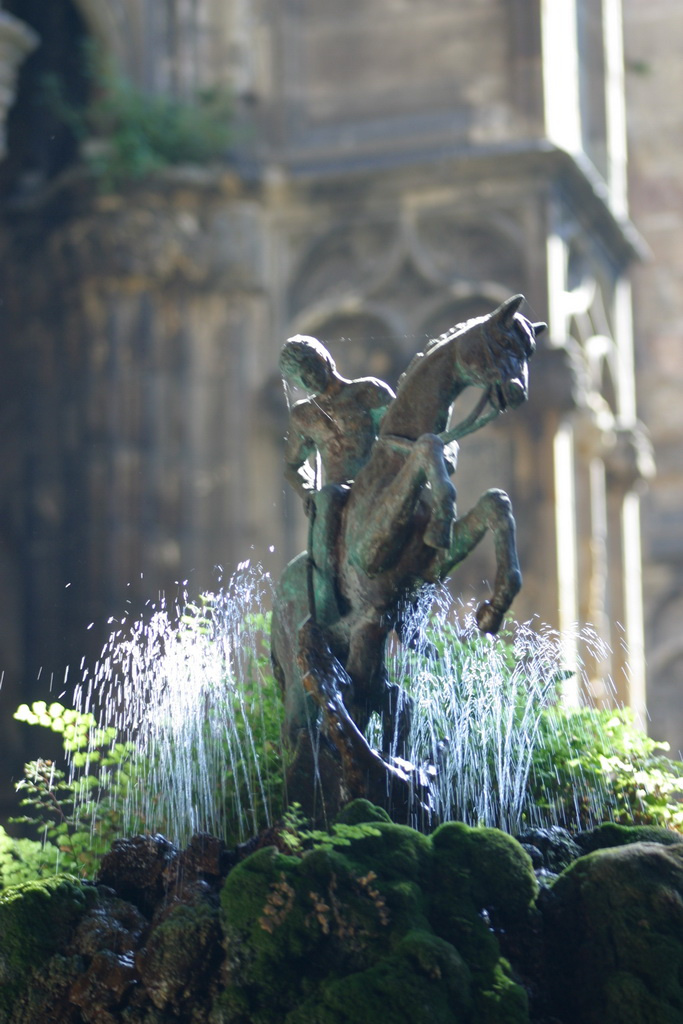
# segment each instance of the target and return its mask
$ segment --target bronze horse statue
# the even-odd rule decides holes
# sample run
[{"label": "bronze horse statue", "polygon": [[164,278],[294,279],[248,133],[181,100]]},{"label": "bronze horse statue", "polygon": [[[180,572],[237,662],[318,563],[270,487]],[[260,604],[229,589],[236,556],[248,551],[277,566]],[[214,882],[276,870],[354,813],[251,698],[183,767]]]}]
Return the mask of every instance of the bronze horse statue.
[{"label": "bronze horse statue", "polygon": [[[411,361],[385,414],[368,459],[350,486],[331,485],[319,491],[318,511],[310,533],[309,549],[287,565],[276,589],[272,631],[272,657],[275,672],[284,688],[287,730],[291,743],[313,720],[304,682],[319,706],[331,713],[332,703],[311,684],[311,661],[321,662],[315,645],[327,645],[338,678],[331,686],[343,716],[363,732],[374,710],[385,716],[385,749],[388,735],[405,732],[407,721],[396,722],[397,688],[388,683],[384,663],[386,641],[393,628],[401,635],[401,610],[426,583],[442,582],[490,530],[495,538],[496,574],[492,593],[476,610],[480,630],[495,634],[521,585],[511,502],[502,490],[487,490],[469,512],[457,517],[448,456],[456,438],[479,428],[496,416],[525,402],[528,392],[528,362],[535,349],[535,337],[546,325],[532,323],[518,312],[524,297],[518,294],[490,314],[459,325],[432,342]],[[454,430],[446,430],[454,401],[469,386],[484,392],[474,412]]]}]

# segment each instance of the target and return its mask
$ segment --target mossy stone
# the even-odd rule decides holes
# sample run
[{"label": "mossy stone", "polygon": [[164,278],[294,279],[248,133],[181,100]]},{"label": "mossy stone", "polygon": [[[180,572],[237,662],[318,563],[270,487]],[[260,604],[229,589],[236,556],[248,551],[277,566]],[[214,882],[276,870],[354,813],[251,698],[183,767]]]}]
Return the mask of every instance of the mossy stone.
[{"label": "mossy stone", "polygon": [[385,809],[378,806],[363,798],[358,798],[345,806],[336,817],[336,821],[341,824],[352,825],[376,822],[391,822],[391,818]]},{"label": "mossy stone", "polygon": [[556,880],[543,906],[550,970],[550,983],[556,1010],[587,1024],[676,1024],[683,1020],[683,844],[627,843],[621,846],[598,850],[577,860]]},{"label": "mossy stone", "polygon": [[529,1024],[529,1013],[528,998],[524,989],[511,978],[509,963],[502,957],[494,967],[488,982],[480,986],[476,994],[474,1021],[478,1024]]},{"label": "mossy stone", "polygon": [[82,1020],[79,1010],[69,998],[72,987],[83,974],[86,969],[86,962],[82,956],[77,955],[65,956],[56,952],[49,959],[32,970],[27,983],[17,995],[7,1016],[0,1012],[0,1020],[15,1024],[40,1024],[56,1022],[60,1024],[75,1024]]},{"label": "mossy stone", "polygon": [[66,945],[76,925],[86,910],[96,902],[97,897],[95,888],[69,876],[59,876],[28,882],[6,889],[0,895],[0,1022],[8,1020],[18,994],[27,983],[34,969],[38,969],[59,949]]},{"label": "mossy stone", "polygon": [[431,859],[431,844],[428,838],[410,827],[387,822],[378,821],[372,823],[376,834],[363,836],[353,841],[346,854],[360,869],[364,868],[377,871],[380,865],[382,878],[388,881],[406,879],[420,883],[425,879]]},{"label": "mossy stone", "polygon": [[664,845],[672,845],[683,844],[683,834],[662,827],[652,826],[626,826],[614,823],[609,821],[588,832],[579,833],[576,839],[583,853],[589,853],[601,849],[612,848],[640,842],[652,842]]},{"label": "mossy stone", "polygon": [[538,889],[530,857],[512,837],[495,829],[469,827],[462,823],[451,822],[440,826],[433,835],[434,867],[431,881],[429,918],[436,932],[456,947],[470,967],[475,985],[475,1019],[478,1024],[522,1024],[529,1019],[526,992],[510,977],[509,964],[502,958],[498,941],[481,912],[485,910],[493,912],[498,923],[507,927],[519,925],[529,914]]},{"label": "mossy stone", "polygon": [[157,1008],[178,1014],[192,1006],[196,1009],[205,998],[220,964],[220,933],[217,911],[209,901],[203,900],[192,903],[180,903],[172,908],[168,914],[152,931],[143,949],[136,958],[136,966],[153,1003]]},{"label": "mossy stone", "polygon": [[466,902],[478,911],[494,909],[501,920],[507,923],[527,912],[537,895],[538,887],[530,857],[517,841],[502,831],[490,828],[472,828],[462,823],[450,822],[438,827],[432,838],[434,853],[440,884],[448,893],[454,904]]},{"label": "mossy stone", "polygon": [[[341,851],[325,847],[314,850],[300,858],[289,857],[267,848],[246,859],[229,874],[221,894],[221,914],[229,989],[218,1002],[226,1020],[273,1021],[297,1006],[323,982],[346,976],[377,960],[390,945],[389,933],[392,916],[385,893],[379,890],[375,873],[349,860]],[[415,914],[419,909],[419,889],[417,893],[409,885],[395,896],[395,904],[408,903]]]},{"label": "mossy stone", "polygon": [[284,1024],[406,1024],[459,1024],[470,1019],[473,1005],[470,973],[466,965],[453,946],[429,932],[416,930],[405,935],[392,953],[367,969],[323,984],[315,995],[287,1015]]},{"label": "mossy stone", "polygon": [[527,913],[537,889],[530,860],[516,841],[496,831],[450,824],[439,829],[432,840],[406,826],[374,820],[372,833],[352,837],[347,845],[332,847],[326,843],[299,857],[285,856],[272,848],[259,851],[233,869],[221,892],[221,917],[226,955],[227,987],[216,1003],[217,1019],[228,1024],[404,1024],[528,1024],[527,994],[513,979],[494,932],[480,912],[495,906],[506,919]]}]

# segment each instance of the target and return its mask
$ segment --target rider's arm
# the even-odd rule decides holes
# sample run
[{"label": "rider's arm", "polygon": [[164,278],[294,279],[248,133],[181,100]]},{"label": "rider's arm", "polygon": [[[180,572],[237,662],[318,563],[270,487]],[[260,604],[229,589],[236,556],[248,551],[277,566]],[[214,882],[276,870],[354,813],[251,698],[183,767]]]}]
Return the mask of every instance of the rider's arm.
[{"label": "rider's arm", "polygon": [[307,461],[309,456],[315,453],[316,449],[313,440],[298,431],[293,417],[286,440],[284,461],[285,465],[284,476],[304,502],[314,492],[316,484],[314,471]]},{"label": "rider's arm", "polygon": [[453,476],[457,468],[459,446],[457,441],[452,441],[444,445],[444,459],[449,477]]},{"label": "rider's arm", "polygon": [[395,396],[391,388],[383,382],[375,379],[373,386],[371,397],[369,404],[369,409],[375,433],[379,433],[379,428],[382,420]]}]

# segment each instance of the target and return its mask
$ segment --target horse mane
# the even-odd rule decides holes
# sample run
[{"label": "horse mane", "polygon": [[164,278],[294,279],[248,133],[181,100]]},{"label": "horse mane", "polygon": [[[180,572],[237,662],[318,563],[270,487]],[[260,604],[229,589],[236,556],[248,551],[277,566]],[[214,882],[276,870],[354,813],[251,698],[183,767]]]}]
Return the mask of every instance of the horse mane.
[{"label": "horse mane", "polygon": [[398,379],[396,393],[398,395],[406,381],[415,369],[424,359],[428,355],[437,347],[448,341],[456,333],[465,326],[465,323],[458,323],[443,333],[437,338],[432,338],[428,340],[423,350],[417,352],[413,357],[405,370]]}]

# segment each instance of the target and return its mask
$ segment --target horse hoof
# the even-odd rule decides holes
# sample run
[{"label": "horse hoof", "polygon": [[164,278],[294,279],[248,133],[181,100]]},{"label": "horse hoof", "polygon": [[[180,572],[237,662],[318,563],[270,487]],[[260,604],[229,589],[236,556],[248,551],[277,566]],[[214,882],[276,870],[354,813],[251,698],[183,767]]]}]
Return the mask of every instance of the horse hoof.
[{"label": "horse hoof", "polygon": [[500,627],[504,613],[495,608],[490,601],[486,600],[479,605],[476,614],[476,619],[479,630],[483,633],[496,634]]},{"label": "horse hoof", "polygon": [[447,550],[451,547],[453,522],[452,518],[445,520],[437,520],[432,517],[425,530],[423,538],[425,545],[435,549],[443,549]]}]

